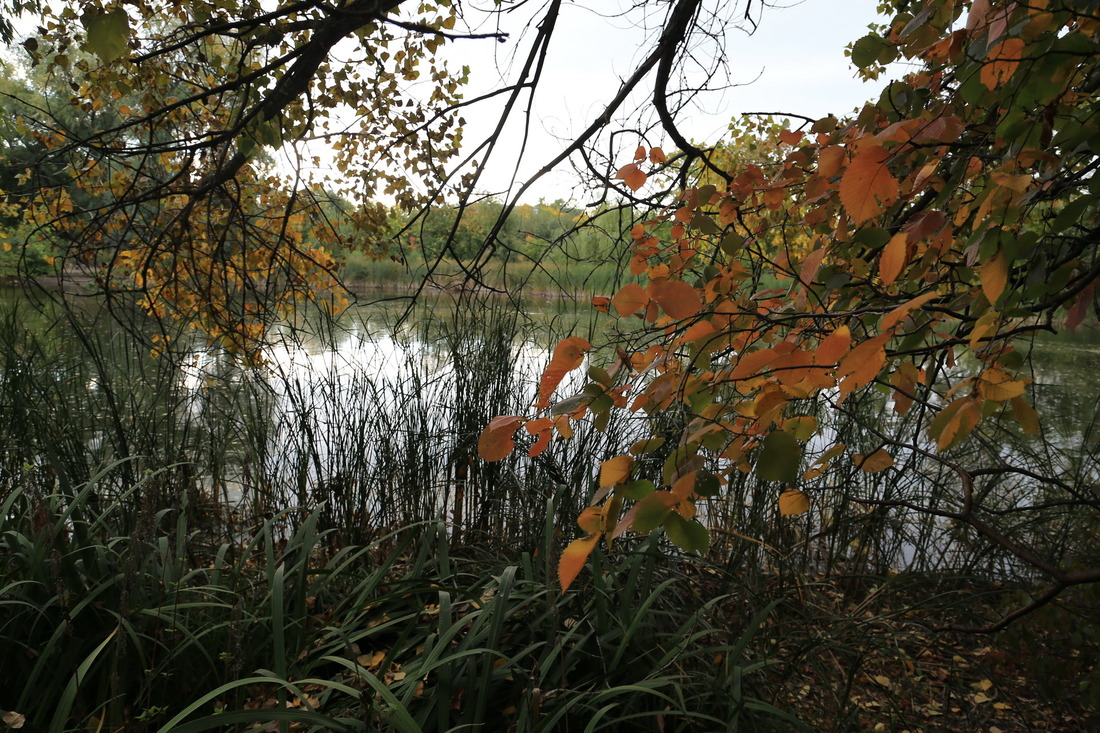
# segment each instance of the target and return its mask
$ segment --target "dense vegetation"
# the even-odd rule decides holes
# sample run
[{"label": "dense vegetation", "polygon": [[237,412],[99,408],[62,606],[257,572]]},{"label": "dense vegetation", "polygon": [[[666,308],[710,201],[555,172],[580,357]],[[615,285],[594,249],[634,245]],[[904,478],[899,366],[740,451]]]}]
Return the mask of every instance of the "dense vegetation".
[{"label": "dense vegetation", "polygon": [[[520,203],[526,183],[499,197],[478,195],[479,163],[463,144],[462,92],[472,70],[444,65],[436,51],[451,40],[508,39],[469,27],[469,4],[355,0],[335,4],[142,0],[72,4],[0,3],[4,11],[40,10],[40,26],[13,45],[31,64],[3,80],[3,253],[27,289],[3,295],[0,342],[0,722],[19,731],[382,730],[1087,730],[1100,709],[1097,412],[1091,353],[1054,337],[1090,325],[1099,274],[1096,101],[1100,21],[1093,2],[884,1],[884,23],[849,47],[854,66],[870,79],[901,58],[912,70],[851,118],[735,120],[724,140],[703,148],[676,128],[682,101],[701,89],[686,65],[706,62],[697,44],[724,37],[734,7],[695,0],[633,4],[630,14],[653,33],[616,95],[553,160],[591,173],[592,206]],[[524,61],[499,93],[510,116],[537,84],[562,3],[538,8]],[[335,142],[335,179],[308,182],[273,159],[316,137]],[[415,295],[383,293],[369,308],[353,310],[342,278],[392,282],[396,264]],[[628,134],[609,125],[647,79],[653,87]],[[519,298],[526,292],[567,296],[552,304]],[[41,272],[63,276],[59,288],[34,283]],[[492,155],[500,127],[477,150]]]}]

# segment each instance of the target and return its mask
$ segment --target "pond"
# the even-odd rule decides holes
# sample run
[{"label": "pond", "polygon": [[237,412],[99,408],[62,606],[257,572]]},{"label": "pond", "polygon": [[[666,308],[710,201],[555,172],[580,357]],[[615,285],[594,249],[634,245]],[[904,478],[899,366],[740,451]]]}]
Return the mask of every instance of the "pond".
[{"label": "pond", "polygon": [[[80,485],[96,472],[111,466],[103,491],[117,491],[152,471],[166,500],[215,505],[243,519],[281,515],[292,525],[294,507],[320,507],[333,525],[364,535],[443,517],[455,533],[514,536],[519,543],[543,531],[549,505],[555,507],[556,531],[573,536],[572,519],[588,502],[598,464],[656,427],[645,415],[621,416],[603,433],[585,425],[571,441],[558,443],[534,461],[520,451],[497,465],[475,457],[480,430],[497,414],[530,414],[539,375],[557,339],[578,334],[599,342],[604,317],[587,304],[564,300],[461,302],[449,293],[426,295],[410,310],[404,300],[382,300],[354,307],[336,322],[314,315],[276,329],[261,368],[245,368],[231,354],[181,334],[174,358],[153,358],[131,328],[90,299],[64,317],[27,304],[25,296],[10,290],[0,294],[0,399],[9,418],[0,428],[4,480],[46,472],[59,487]],[[897,450],[893,469],[871,475],[839,464],[801,486],[813,499],[813,512],[792,522],[775,517],[775,487],[750,475],[732,476],[724,497],[702,509],[708,521],[733,532],[714,539],[745,561],[764,565],[796,557],[806,568],[850,562],[880,569],[966,567],[996,574],[1023,573],[1010,557],[982,552],[949,521],[904,509],[906,504],[947,511],[958,505],[958,475],[921,453],[931,442],[918,438],[915,450]],[[1069,512],[1047,511],[1042,520],[1014,508],[1065,504],[1064,492],[1094,491],[1098,481],[1095,376],[1100,368],[1100,333],[1084,328],[1076,333],[1042,337],[1031,348],[1032,399],[1043,423],[1043,435],[1031,438],[1012,431],[988,435],[952,456],[985,472],[977,492],[1005,529],[1049,549],[1079,530]],[[915,435],[914,422],[894,415],[886,394],[873,393],[841,410],[817,404],[822,433],[807,449],[810,454],[842,441],[854,452],[872,451],[885,435]],[[875,506],[883,500],[897,503],[891,510]],[[1022,469],[997,473],[998,464]]]}]

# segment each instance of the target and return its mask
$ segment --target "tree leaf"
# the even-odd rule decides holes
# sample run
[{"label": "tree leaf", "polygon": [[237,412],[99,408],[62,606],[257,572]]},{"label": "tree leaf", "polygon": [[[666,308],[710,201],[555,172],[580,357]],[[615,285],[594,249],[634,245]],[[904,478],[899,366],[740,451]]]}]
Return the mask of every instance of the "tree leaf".
[{"label": "tree leaf", "polygon": [[710,544],[710,534],[704,526],[693,519],[687,519],[675,512],[670,512],[665,519],[664,526],[666,534],[672,543],[686,552],[701,555],[705,554]]},{"label": "tree leaf", "polygon": [[888,242],[879,259],[879,269],[881,279],[884,285],[889,286],[897,279],[907,262],[907,247],[908,235],[903,232],[894,235]]},{"label": "tree leaf", "polygon": [[666,314],[678,320],[688,318],[698,313],[702,306],[701,300],[697,291],[689,284],[681,280],[670,280],[652,282],[649,287],[649,293]]},{"label": "tree leaf", "polygon": [[796,438],[788,432],[776,430],[770,433],[765,438],[757,460],[755,469],[758,477],[763,480],[781,481],[787,483],[794,482],[798,476],[800,465],[802,449]]},{"label": "tree leaf", "polygon": [[1026,390],[1026,385],[1033,380],[1027,379],[1014,379],[1012,375],[1000,369],[992,368],[986,370],[981,374],[978,384],[978,392],[982,398],[991,401],[1006,401],[1021,396]]},{"label": "tree leaf", "polygon": [[980,276],[983,292],[991,305],[995,304],[1006,287],[1008,274],[1003,250],[999,248],[994,256],[980,266]]},{"label": "tree leaf", "polygon": [[677,499],[666,491],[655,491],[636,503],[628,514],[630,530],[644,534],[651,531],[664,523],[665,519],[671,511],[673,505],[677,504]]},{"label": "tree leaf", "polygon": [[840,391],[842,397],[869,384],[879,374],[886,364],[885,344],[890,334],[880,334],[879,336],[861,343],[851,350],[840,362],[837,368],[837,378],[842,380],[839,385]]},{"label": "tree leaf", "polygon": [[894,458],[886,451],[881,448],[866,456],[856,455],[852,457],[856,462],[859,469],[868,473],[878,473],[894,465],[895,463]]},{"label": "tree leaf", "polygon": [[623,483],[629,479],[634,461],[633,455],[620,455],[601,463],[599,483],[600,487],[608,487]]},{"label": "tree leaf", "polygon": [[892,154],[884,148],[877,145],[865,145],[859,151],[848,166],[841,178],[839,189],[841,201],[851,217],[854,224],[858,225],[880,214],[897,200],[899,191],[898,182],[890,172],[886,164]]},{"label": "tree leaf", "polygon": [[636,191],[642,187],[647,179],[647,174],[640,169],[636,164],[632,163],[620,168],[615,177],[615,178],[623,180],[632,191]]},{"label": "tree leaf", "polygon": [[90,50],[98,56],[103,63],[109,63],[127,53],[130,29],[128,16],[125,10],[120,9],[107,12],[88,11],[80,17],[86,32],[87,44]]},{"label": "tree leaf", "polygon": [[580,572],[590,554],[596,546],[601,535],[597,533],[575,540],[568,545],[563,551],[558,563],[558,575],[561,589],[563,592],[567,590]]},{"label": "tree leaf", "polygon": [[810,507],[809,495],[797,489],[788,488],[781,493],[778,503],[781,516],[789,516],[800,515],[807,512]]},{"label": "tree leaf", "polygon": [[848,325],[842,325],[826,337],[821,343],[814,354],[814,362],[821,366],[831,366],[836,365],[839,359],[849,350],[851,343],[851,334]]},{"label": "tree leaf", "polygon": [[620,316],[627,317],[635,314],[649,303],[649,296],[640,284],[634,283],[628,283],[622,287],[612,299],[612,304]]},{"label": "tree leaf", "polygon": [[991,49],[987,61],[982,67],[980,77],[982,84],[991,90],[995,90],[1006,83],[1015,73],[1024,54],[1025,42],[1019,38],[1010,38],[999,43]]},{"label": "tree leaf", "polygon": [[478,454],[484,460],[492,462],[501,460],[511,453],[515,445],[513,438],[514,434],[525,419],[518,416],[502,416],[496,418],[484,429],[479,437],[478,446]]},{"label": "tree leaf", "polygon": [[539,391],[539,397],[536,407],[548,407],[550,397],[566,374],[581,365],[585,354],[591,347],[590,341],[580,337],[572,337],[561,340],[556,346],[550,363],[544,371],[540,380]]}]

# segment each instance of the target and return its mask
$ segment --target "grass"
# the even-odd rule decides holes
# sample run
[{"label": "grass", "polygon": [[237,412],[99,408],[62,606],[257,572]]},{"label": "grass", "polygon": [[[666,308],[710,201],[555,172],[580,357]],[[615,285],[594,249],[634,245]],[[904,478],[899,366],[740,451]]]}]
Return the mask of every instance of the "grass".
[{"label": "grass", "polygon": [[[752,679],[768,662],[753,658],[748,647],[769,606],[731,632],[719,596],[700,606],[681,603],[690,590],[683,579],[664,571],[651,540],[608,556],[593,586],[563,596],[552,588],[554,537],[550,530],[536,551],[509,558],[460,550],[440,522],[410,526],[365,545],[333,547],[320,527],[321,512],[287,509],[298,518],[289,533],[276,517],[232,542],[211,542],[203,524],[191,525],[184,500],[173,506],[143,505],[135,522],[125,494],[106,504],[95,500],[98,487],[122,466],[111,465],[71,496],[47,493],[35,475],[26,475],[4,503],[0,534],[8,547],[0,578],[0,672],[9,683],[0,692],[0,708],[18,711],[37,729],[57,731],[80,729],[200,731],[275,724],[294,730],[453,730],[477,724],[496,730],[651,730],[659,717],[669,731],[710,728],[793,720],[753,694]],[[705,673],[714,655],[722,655],[721,674]],[[130,489],[135,495],[158,477],[149,474]],[[136,525],[133,534],[119,534],[119,526]]]}]

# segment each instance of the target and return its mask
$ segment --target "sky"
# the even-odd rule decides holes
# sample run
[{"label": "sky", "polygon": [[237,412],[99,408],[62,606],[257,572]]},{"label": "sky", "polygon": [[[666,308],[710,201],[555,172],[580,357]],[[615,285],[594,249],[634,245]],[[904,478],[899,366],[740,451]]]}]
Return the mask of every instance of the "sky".
[{"label": "sky", "polygon": [[[866,34],[868,24],[882,21],[875,13],[876,0],[771,0],[766,8],[754,0],[756,30],[751,34],[731,27],[723,45],[729,60],[730,81],[737,86],[703,97],[703,105],[679,118],[686,135],[697,142],[719,140],[732,117],[748,112],[788,112],[815,117],[831,114],[844,115],[877,96],[886,80],[868,84],[858,79],[844,52],[845,46]],[[555,156],[575,133],[588,125],[652,46],[645,43],[646,30],[637,26],[646,20],[636,13],[627,17],[614,17],[618,8],[636,4],[621,0],[588,0],[584,3],[566,2],[550,48],[546,70],[534,101],[528,151],[521,163],[518,180],[524,180]],[[471,66],[469,97],[500,86],[499,67],[507,70],[508,54],[518,47],[525,54],[531,34],[518,19],[510,19],[508,42],[462,41],[448,44],[445,54],[452,66]],[[521,129],[515,124],[505,131],[502,151],[487,166],[479,182],[480,190],[499,194],[507,190],[518,154]],[[521,199],[528,203],[565,197],[577,180],[567,168],[536,183]],[[468,140],[481,140],[499,119],[499,110],[487,106],[466,112]],[[619,165],[629,163],[639,138],[617,137],[608,155],[620,157]],[[662,18],[667,4],[649,4],[660,11],[647,21],[652,25]],[[616,120],[623,130],[633,127],[629,114]],[[478,25],[475,12],[465,18],[477,30],[493,30]],[[740,0],[734,11],[742,14],[745,0]],[[700,48],[704,56],[715,49]],[[652,81],[644,84],[646,91],[652,90]],[[479,0],[490,7],[492,0]]]}]

